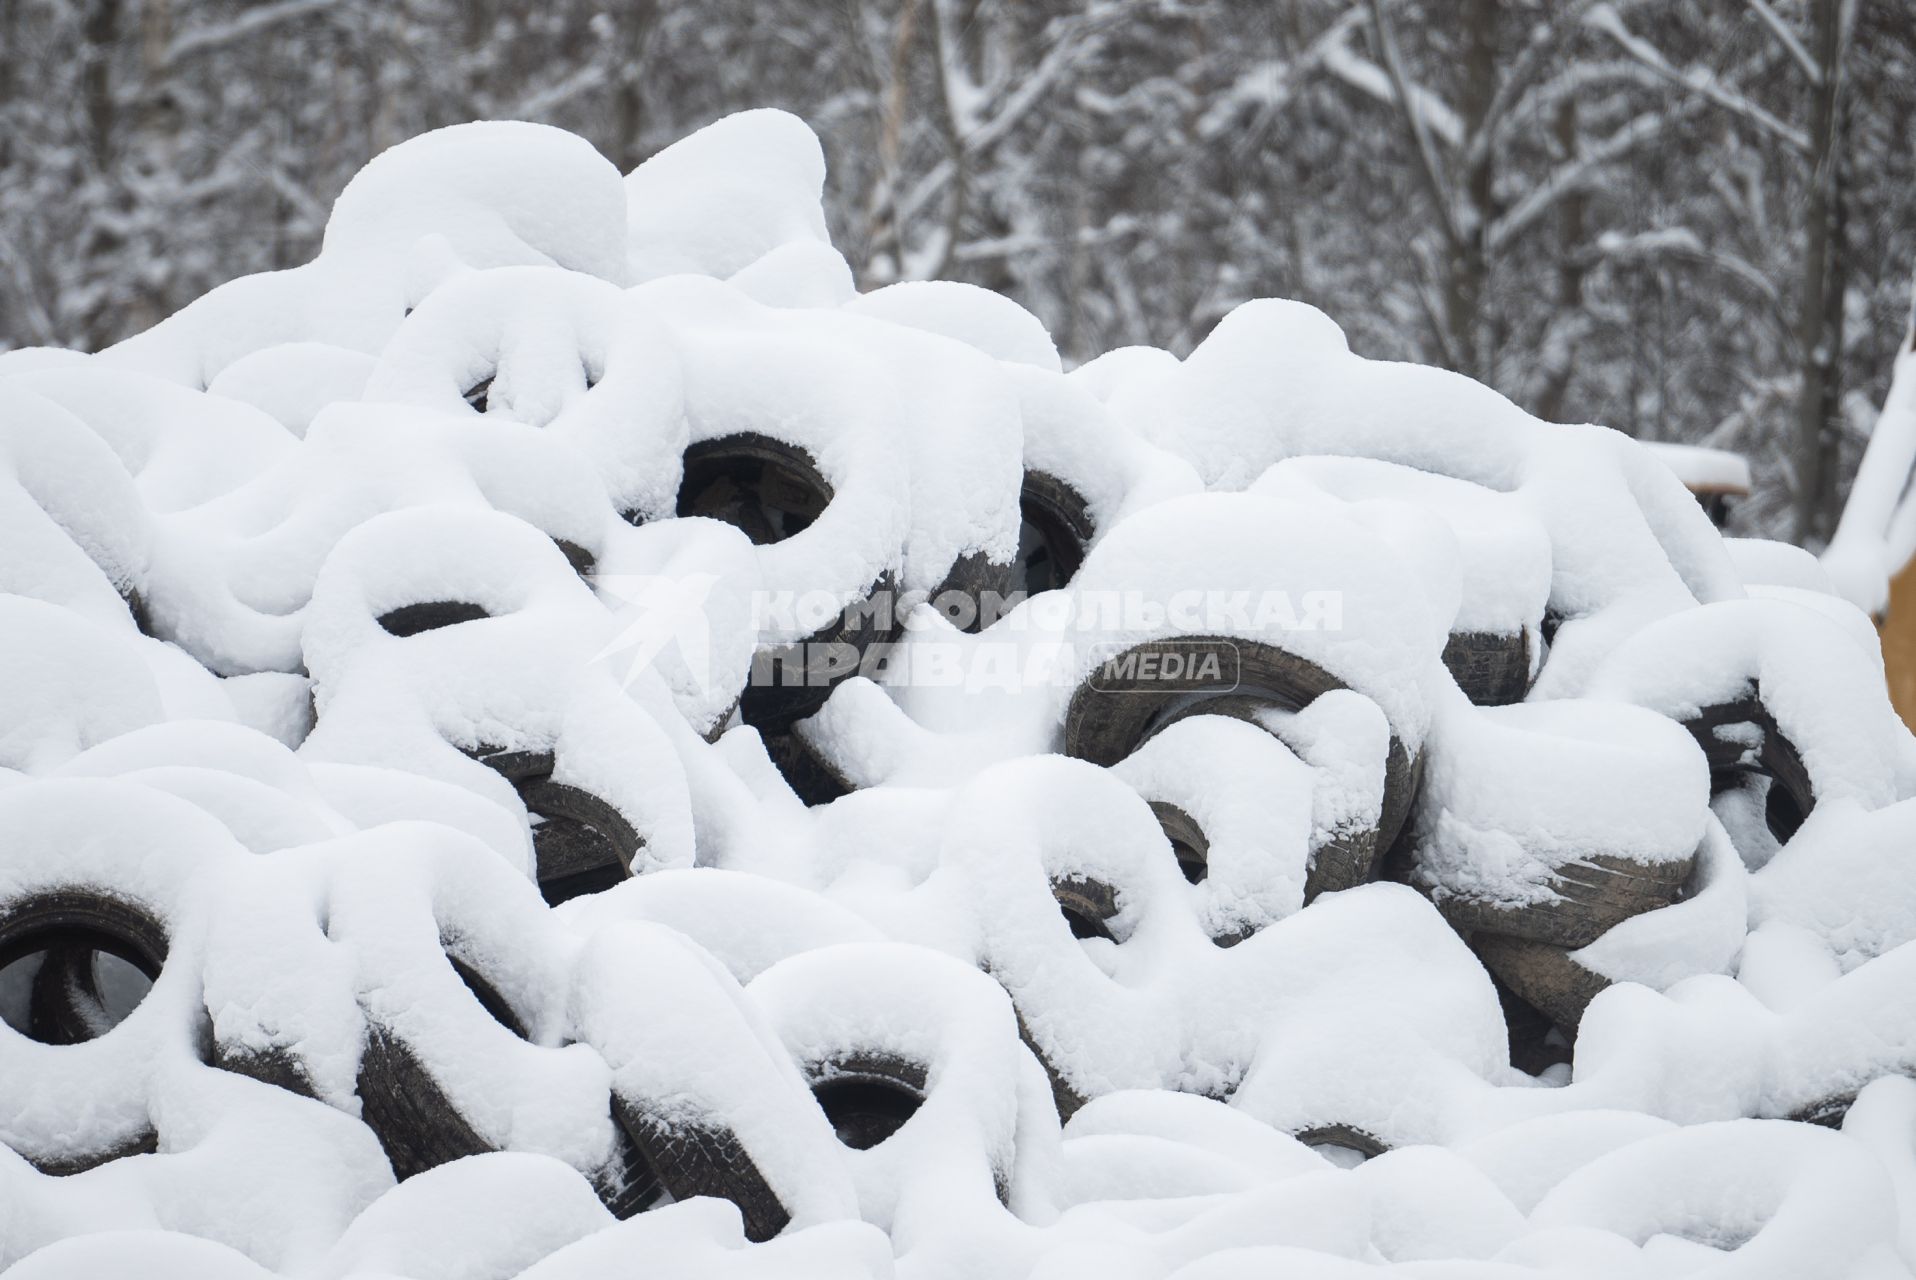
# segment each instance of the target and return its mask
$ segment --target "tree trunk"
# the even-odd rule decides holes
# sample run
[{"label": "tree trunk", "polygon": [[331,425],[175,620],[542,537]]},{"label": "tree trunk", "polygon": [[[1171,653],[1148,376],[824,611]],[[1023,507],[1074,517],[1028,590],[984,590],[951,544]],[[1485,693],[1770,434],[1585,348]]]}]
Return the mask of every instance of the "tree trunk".
[{"label": "tree trunk", "polygon": [[1796,438],[1795,538],[1808,546],[1828,539],[1835,516],[1836,445],[1839,438],[1836,418],[1840,395],[1841,317],[1846,266],[1842,240],[1842,172],[1840,147],[1845,27],[1843,11],[1849,0],[1813,0],[1814,47],[1822,78],[1811,102],[1809,178],[1805,217],[1805,250],[1797,326],[1797,346],[1801,369]]},{"label": "tree trunk", "polygon": [[[1459,220],[1462,243],[1453,253],[1447,308],[1458,371],[1486,381],[1491,378],[1494,356],[1486,340],[1485,307],[1488,267],[1486,248],[1488,229],[1492,222],[1493,147],[1484,147],[1462,176],[1463,209]],[[1484,130],[1497,87],[1496,26],[1500,0],[1467,0],[1462,18],[1465,66],[1460,106],[1465,138],[1477,138]]]},{"label": "tree trunk", "polygon": [[117,41],[120,10],[119,0],[93,0],[86,12],[83,24],[85,68],[82,84],[89,146],[96,168],[104,174],[111,166],[114,138],[114,107],[111,77],[111,61]]},{"label": "tree trunk", "polygon": [[[1580,188],[1562,199],[1559,217],[1559,243],[1557,251],[1559,328],[1563,331],[1544,352],[1550,362],[1537,404],[1537,415],[1547,421],[1560,421],[1568,389],[1577,369],[1575,348],[1580,332],[1578,316],[1583,306],[1583,290],[1586,271],[1583,247],[1587,234],[1588,195]],[[1577,100],[1567,96],[1558,106],[1553,125],[1558,164],[1574,161],[1580,148]]]}]

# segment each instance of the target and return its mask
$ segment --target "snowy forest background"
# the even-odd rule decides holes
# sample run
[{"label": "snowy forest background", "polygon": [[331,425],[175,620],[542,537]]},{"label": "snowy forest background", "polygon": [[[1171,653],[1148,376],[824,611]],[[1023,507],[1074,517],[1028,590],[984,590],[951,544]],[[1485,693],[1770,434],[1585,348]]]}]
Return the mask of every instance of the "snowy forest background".
[{"label": "snowy forest background", "polygon": [[315,252],[331,200],[369,156],[424,129],[486,116],[542,120],[582,133],[623,169],[725,112],[778,105],[805,117],[827,148],[831,229],[865,289],[903,278],[951,276],[1007,292],[1044,319],[1069,361],[1135,342],[1188,351],[1233,304],[1261,294],[1302,298],[1329,312],[1362,354],[1447,365],[1488,382],[1540,416],[1744,451],[1758,482],[1734,527],[1820,545],[1831,530],[1906,324],[1916,252],[1916,0],[169,0],[0,0],[0,347],[51,343],[96,349],[145,327],[229,277],[298,263]]}]

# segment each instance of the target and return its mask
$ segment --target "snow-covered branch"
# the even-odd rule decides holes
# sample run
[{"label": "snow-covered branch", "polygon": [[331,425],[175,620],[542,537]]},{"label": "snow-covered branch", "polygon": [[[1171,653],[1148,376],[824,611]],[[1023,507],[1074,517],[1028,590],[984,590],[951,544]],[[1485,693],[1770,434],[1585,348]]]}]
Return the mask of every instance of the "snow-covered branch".
[{"label": "snow-covered branch", "polygon": [[169,67],[180,59],[241,41],[279,24],[354,3],[354,0],[277,0],[245,10],[232,19],[189,29],[173,39],[166,47],[162,60],[162,67]]},{"label": "snow-covered branch", "polygon": [[[1286,105],[1309,73],[1320,68],[1331,69],[1349,82],[1353,69],[1362,66],[1376,72],[1348,47],[1348,39],[1364,17],[1364,9],[1355,5],[1344,12],[1295,56],[1262,60],[1239,74],[1229,89],[1208,106],[1199,126],[1200,137],[1214,137],[1229,128],[1237,112],[1248,104],[1256,105],[1260,120]],[[1366,83],[1356,86],[1388,102],[1388,86],[1375,76],[1366,76]],[[1332,64],[1340,60],[1345,64],[1341,72]]]},{"label": "snow-covered branch", "polygon": [[1534,26],[1528,40],[1504,71],[1485,114],[1485,126],[1468,144],[1465,159],[1467,164],[1477,164],[1499,133],[1501,124],[1517,113],[1532,85],[1550,64],[1549,59],[1584,12],[1600,0],[1573,0]]},{"label": "snow-covered branch", "polygon": [[1693,230],[1686,228],[1662,228],[1635,234],[1605,232],[1598,236],[1591,249],[1591,257],[1614,259],[1641,259],[1660,256],[1680,258],[1711,267],[1745,284],[1762,299],[1779,325],[1786,330],[1789,322],[1785,312],[1786,302],[1773,280],[1746,258],[1708,244]]},{"label": "snow-covered branch", "polygon": [[[1060,84],[1070,70],[1095,47],[1100,36],[1127,17],[1139,0],[1119,0],[1092,6],[1085,13],[1063,24],[1051,45],[1035,67],[1006,94],[997,109],[986,119],[981,103],[966,102],[967,116],[977,122],[958,139],[963,154],[974,157],[985,154],[1011,131],[1027,113]],[[896,217],[900,225],[910,220],[944,189],[959,174],[959,160],[950,156],[931,169],[898,204]]]},{"label": "snow-covered branch", "polygon": [[1916,555],[1916,496],[1910,493],[1911,470],[1916,467],[1916,304],[1913,300],[1910,322],[1892,366],[1891,385],[1833,537],[1821,560],[1840,591],[1855,604],[1873,614],[1881,614],[1888,602],[1889,580]]},{"label": "snow-covered branch", "polygon": [[1394,106],[1405,101],[1413,105],[1405,108],[1406,115],[1420,122],[1419,126],[1453,149],[1464,144],[1464,128],[1457,114],[1433,92],[1403,75],[1403,92],[1399,91],[1390,72],[1358,53],[1347,41],[1351,29],[1341,21],[1331,29],[1339,38],[1325,43],[1320,56],[1324,68],[1341,81],[1381,103]]},{"label": "snow-covered branch", "polygon": [[1811,142],[1805,134],[1723,83],[1709,69],[1700,67],[1679,68],[1670,63],[1654,46],[1629,30],[1612,4],[1596,4],[1583,18],[1585,25],[1607,35],[1628,53],[1665,80],[1743,118],[1797,150],[1808,154]]},{"label": "snow-covered branch", "polygon": [[552,112],[581,95],[592,92],[605,84],[609,77],[608,68],[604,62],[594,61],[580,67],[570,75],[537,90],[521,99],[512,113],[513,118],[526,119],[544,119]]},{"label": "snow-covered branch", "polygon": [[1669,109],[1638,116],[1553,171],[1490,226],[1486,244],[1494,251],[1533,225],[1567,195],[1588,185],[1601,170],[1642,144],[1658,136],[1672,124],[1692,112],[1696,99],[1673,103]]},{"label": "snow-covered branch", "polygon": [[[1418,161],[1420,175],[1437,213],[1446,238],[1454,249],[1461,249],[1466,241],[1443,168],[1432,138],[1431,112],[1426,105],[1427,95],[1420,95],[1411,84],[1386,13],[1384,0],[1370,0],[1370,10],[1374,32],[1392,93],[1409,132]],[[1454,123],[1457,117],[1446,108],[1444,112]]]},{"label": "snow-covered branch", "polygon": [[1823,82],[1822,70],[1793,31],[1766,0],[1745,0],[1746,6],[1760,19],[1789,55],[1805,73],[1812,85],[1820,86]]}]

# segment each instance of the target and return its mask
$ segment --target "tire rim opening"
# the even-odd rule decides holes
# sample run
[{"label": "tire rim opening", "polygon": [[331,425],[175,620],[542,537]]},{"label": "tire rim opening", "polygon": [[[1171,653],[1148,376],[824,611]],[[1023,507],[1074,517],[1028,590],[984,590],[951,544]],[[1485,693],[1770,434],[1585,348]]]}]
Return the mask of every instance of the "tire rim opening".
[{"label": "tire rim opening", "polygon": [[1103,939],[1114,943],[1118,941],[1107,922],[1117,914],[1116,894],[1110,887],[1097,882],[1073,877],[1054,881],[1052,887],[1053,897],[1074,938],[1081,940]]},{"label": "tire rim opening", "polygon": [[1018,553],[1013,566],[1013,589],[1030,595],[1066,586],[1082,564],[1092,530],[1085,502],[1072,488],[1043,473],[1026,473],[1021,491],[1020,504],[1021,522]]},{"label": "tire rim opening", "polygon": [[494,380],[493,375],[489,375],[461,394],[463,399],[472,409],[481,414],[489,412],[490,390]]},{"label": "tire rim opening", "polygon": [[677,515],[713,518],[741,529],[756,546],[782,542],[809,527],[831,502],[833,490],[802,450],[765,437],[743,434],[695,444],[686,450],[676,508]]},{"label": "tire rim opening", "polygon": [[841,1143],[855,1150],[868,1150],[887,1140],[910,1120],[922,1103],[922,1094],[898,1081],[870,1076],[843,1076],[814,1084],[813,1094]]},{"label": "tire rim opening", "polygon": [[1149,805],[1172,848],[1180,870],[1187,882],[1194,885],[1202,883],[1208,876],[1208,840],[1194,819],[1178,806],[1162,801],[1150,801]]},{"label": "tire rim opening", "polygon": [[154,986],[164,961],[164,948],[152,939],[137,938],[88,922],[74,922],[24,929],[0,946],[0,1019],[17,1032],[42,1043],[59,1046],[78,1045],[105,1036],[134,1012]]},{"label": "tire rim opening", "polygon": [[514,751],[480,747],[471,754],[511,782],[528,812],[535,855],[537,883],[546,902],[552,905],[612,888],[630,878],[630,867],[644,841],[614,806],[587,791],[551,780],[555,762],[551,752]]},{"label": "tire rim opening", "polygon": [[457,601],[433,601],[404,605],[388,611],[377,618],[378,625],[390,635],[402,638],[463,623],[485,619],[491,616],[485,608],[474,603]]}]

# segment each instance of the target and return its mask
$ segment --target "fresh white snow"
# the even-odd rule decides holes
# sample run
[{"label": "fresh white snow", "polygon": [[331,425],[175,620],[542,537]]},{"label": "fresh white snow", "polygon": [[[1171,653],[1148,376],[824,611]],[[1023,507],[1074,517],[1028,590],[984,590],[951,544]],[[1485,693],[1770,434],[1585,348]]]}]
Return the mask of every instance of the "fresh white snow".
[{"label": "fresh white snow", "polygon": [[[1333,321],[1303,303],[1254,301],[1228,315],[1188,357],[1130,347],[1067,372],[1038,318],[992,293],[948,282],[853,290],[824,230],[824,156],[808,128],[780,111],[720,120],[622,177],[586,144],[556,129],[517,123],[466,125],[416,137],[373,161],[342,195],[311,264],[234,282],[98,356],[10,352],[0,361],[0,1270],[10,1280],[117,1275],[265,1278],[1908,1276],[1916,1269],[1916,740],[1891,711],[1867,618],[1890,490],[1823,565],[1778,545],[1721,539],[1669,464],[1597,425],[1543,424],[1481,384],[1353,354]],[[830,491],[783,496],[782,528],[681,514],[681,458],[747,435]],[[30,909],[76,896],[163,943],[146,982],[89,959],[88,977],[41,980],[47,941],[9,951]],[[1020,512],[1035,474],[1082,502],[1084,562],[1069,579],[969,625],[948,613],[1015,586],[1033,529]],[[846,609],[889,605],[876,646],[765,712],[751,682]],[[578,824],[631,839],[618,884],[548,907],[540,859]],[[1147,645],[1243,660],[1197,688],[1100,692],[1108,661]],[[669,1132],[681,1158],[744,1202],[670,1194],[634,1215],[634,1130]],[[1475,705],[1444,660],[1452,637],[1509,644],[1527,696]],[[1580,983],[1579,1021],[1515,1008],[1516,1038],[1557,1058],[1516,1065],[1498,982],[1544,973]],[[1597,869],[1651,887],[1590,934],[1553,930]],[[431,1130],[422,1170],[396,1179],[394,1133]],[[78,1043],[46,1042],[60,1016],[124,1019]],[[1731,483],[1721,458],[1677,458],[1689,480]],[[1167,806],[1202,836],[1175,857]],[[1531,947],[1521,974],[1485,938]],[[1362,870],[1316,892],[1336,858]]]}]

